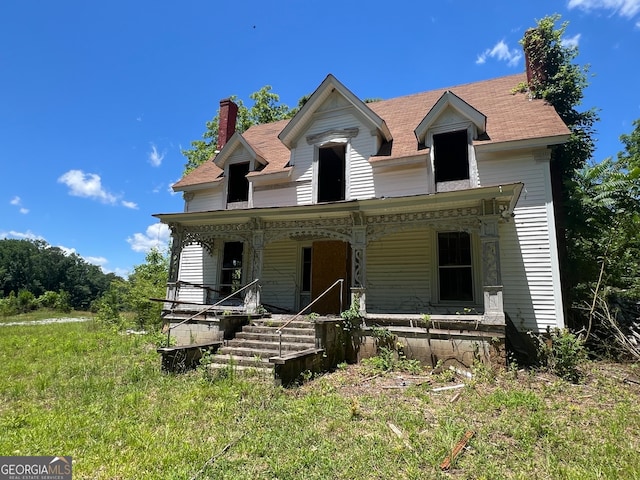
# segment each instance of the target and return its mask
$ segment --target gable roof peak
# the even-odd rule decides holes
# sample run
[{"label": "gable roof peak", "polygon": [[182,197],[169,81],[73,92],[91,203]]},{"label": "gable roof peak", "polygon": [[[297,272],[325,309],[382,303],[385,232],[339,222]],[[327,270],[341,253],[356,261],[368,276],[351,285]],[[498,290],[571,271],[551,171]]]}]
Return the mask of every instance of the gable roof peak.
[{"label": "gable roof peak", "polygon": [[278,136],[280,140],[287,148],[292,149],[308,125],[311,123],[313,114],[317,111],[328,97],[335,92],[342,96],[356,111],[357,115],[374,130],[378,131],[380,136],[386,141],[390,141],[392,137],[389,129],[384,120],[379,116],[366,104],[355,95],[332,74],[330,72],[311,95],[308,100],[290,121]]},{"label": "gable roof peak", "polygon": [[417,139],[420,144],[424,144],[427,131],[444,111],[450,108],[454,110],[467,119],[475,126],[477,135],[485,133],[487,117],[481,112],[454,93],[447,88],[415,129],[414,132]]}]

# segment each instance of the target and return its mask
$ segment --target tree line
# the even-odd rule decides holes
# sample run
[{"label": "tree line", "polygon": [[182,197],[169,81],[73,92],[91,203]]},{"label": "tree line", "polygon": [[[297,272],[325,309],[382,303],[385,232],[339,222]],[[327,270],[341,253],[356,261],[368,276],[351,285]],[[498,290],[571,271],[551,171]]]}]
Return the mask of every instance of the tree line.
[{"label": "tree line", "polygon": [[91,303],[101,296],[108,288],[111,282],[118,277],[114,273],[106,274],[97,266],[88,263],[75,253],[67,253],[60,248],[51,246],[41,240],[29,240],[1,239],[0,244],[0,297],[5,314],[24,312],[41,306],[63,310],[89,310]]}]

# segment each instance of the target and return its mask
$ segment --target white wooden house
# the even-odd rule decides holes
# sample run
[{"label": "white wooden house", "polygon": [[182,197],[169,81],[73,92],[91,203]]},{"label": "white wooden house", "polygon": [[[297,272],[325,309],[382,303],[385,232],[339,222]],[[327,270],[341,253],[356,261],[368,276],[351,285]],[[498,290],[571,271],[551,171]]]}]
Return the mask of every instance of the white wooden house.
[{"label": "white wooden house", "polygon": [[527,78],[520,74],[366,104],[331,74],[326,77],[293,119],[253,127],[243,133],[234,132],[236,106],[229,100],[221,102],[220,150],[216,156],[181,179],[173,188],[184,195],[184,212],[155,215],[171,228],[173,241],[170,272],[171,284],[206,286],[210,289],[184,288],[174,292],[180,301],[206,304],[256,279],[260,288],[243,297],[249,310],[260,305],[297,312],[338,279],[346,279],[342,304],[331,294],[314,305],[312,312],[337,314],[355,298],[364,317],[370,319],[430,314],[434,318],[470,313],[478,324],[505,325],[505,313],[520,330],[542,331],[564,325],[550,170],[550,149],[568,139],[570,133],[551,105],[513,90]]}]

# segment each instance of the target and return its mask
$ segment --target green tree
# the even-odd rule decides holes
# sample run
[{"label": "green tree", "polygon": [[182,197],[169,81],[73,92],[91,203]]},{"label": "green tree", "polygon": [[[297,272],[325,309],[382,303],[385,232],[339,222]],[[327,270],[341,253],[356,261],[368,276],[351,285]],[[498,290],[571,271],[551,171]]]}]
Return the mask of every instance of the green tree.
[{"label": "green tree", "polygon": [[165,298],[168,275],[168,256],[163,255],[156,249],[152,249],[145,258],[146,263],[136,266],[128,281],[128,290],[126,294],[126,302],[135,316],[135,321],[138,327],[159,327],[161,323],[162,302],[151,302],[151,298]]},{"label": "green tree", "polygon": [[[281,104],[279,96],[271,91],[272,87],[268,85],[251,94],[250,99],[254,102],[250,108],[246,107],[241,99],[234,95],[229,98],[238,105],[238,113],[236,125],[236,131],[241,133],[247,130],[250,126],[260,124],[269,123],[289,118],[306,102],[305,96],[301,99],[297,108],[291,110],[286,104]],[[201,140],[192,141],[190,149],[182,150],[182,154],[188,159],[183,171],[185,175],[214,156],[218,146],[219,110],[215,117],[206,123],[206,130],[203,134]]]}]

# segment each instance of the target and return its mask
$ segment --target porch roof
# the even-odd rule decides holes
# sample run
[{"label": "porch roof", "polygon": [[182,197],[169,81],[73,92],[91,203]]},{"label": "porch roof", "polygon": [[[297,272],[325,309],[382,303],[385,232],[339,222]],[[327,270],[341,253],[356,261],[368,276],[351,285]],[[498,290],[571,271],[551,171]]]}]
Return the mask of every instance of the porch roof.
[{"label": "porch roof", "polygon": [[[343,217],[347,214],[360,213],[367,215],[373,215],[417,212],[425,212],[476,206],[481,202],[494,200],[504,205],[504,209],[498,213],[505,218],[511,216],[522,191],[523,184],[518,182],[504,185],[488,186],[469,189],[399,197],[386,197],[305,205],[206,211],[175,213],[161,213],[152,215],[165,224],[179,224],[185,226],[212,225],[220,223],[244,223],[253,218],[275,221],[283,220]],[[484,214],[480,211],[478,217]]]}]

